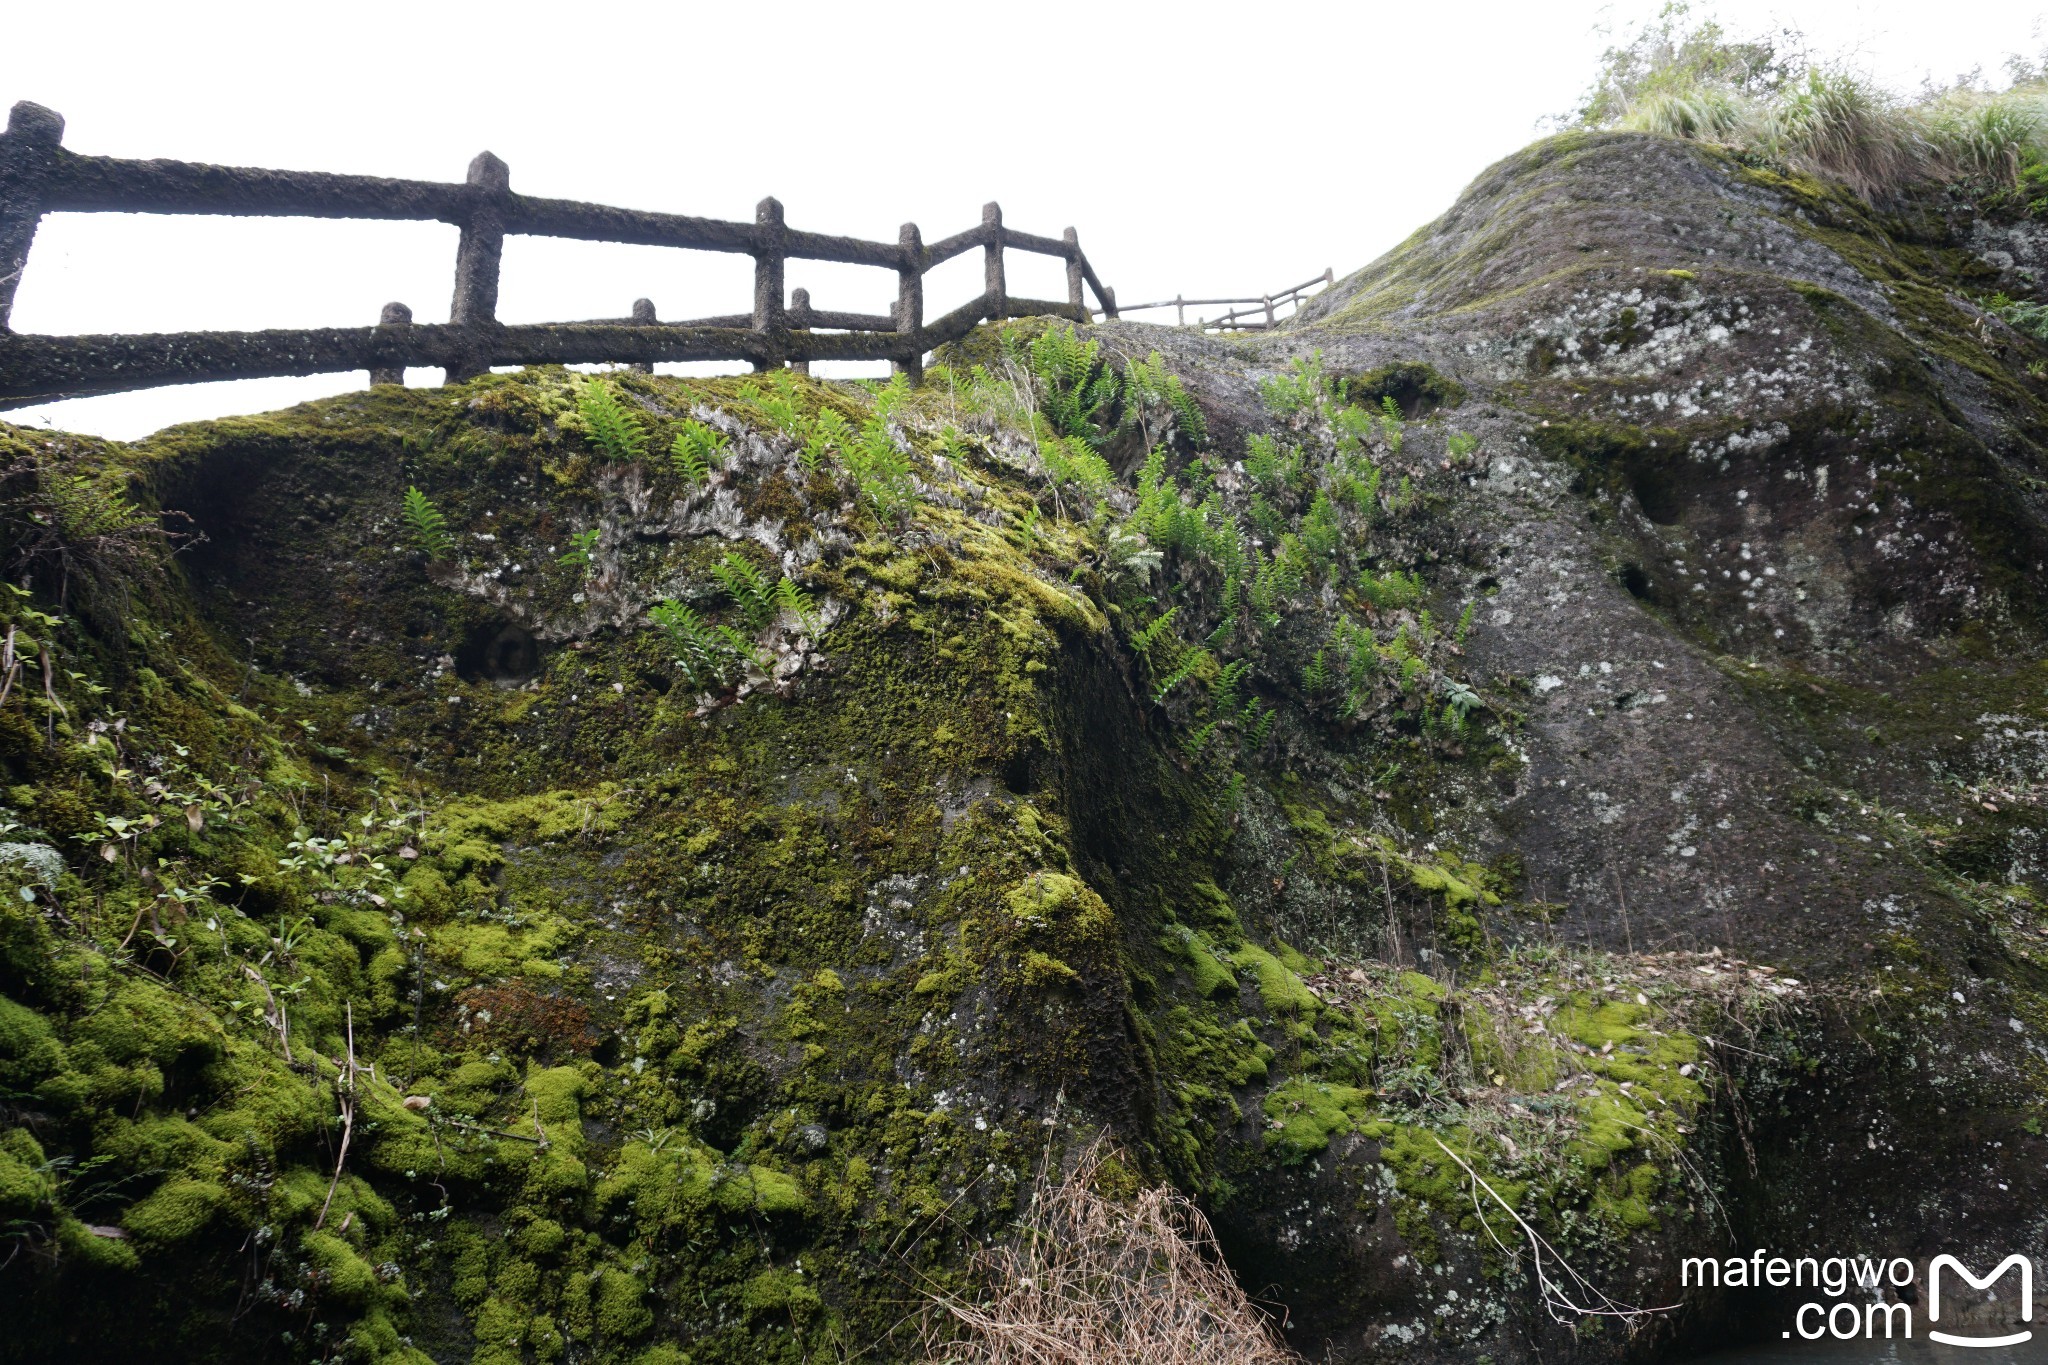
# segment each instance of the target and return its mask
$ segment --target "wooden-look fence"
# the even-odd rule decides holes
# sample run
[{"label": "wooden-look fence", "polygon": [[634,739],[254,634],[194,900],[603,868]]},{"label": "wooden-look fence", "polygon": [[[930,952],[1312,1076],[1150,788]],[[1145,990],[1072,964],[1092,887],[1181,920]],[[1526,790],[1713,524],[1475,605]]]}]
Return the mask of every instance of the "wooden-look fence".
[{"label": "wooden-look fence", "polygon": [[[451,383],[501,364],[745,360],[758,370],[819,360],[886,360],[916,381],[928,351],[991,319],[1049,314],[1085,322],[1084,283],[1108,318],[1118,315],[1114,292],[1100,282],[1070,226],[1059,240],[1006,228],[998,205],[986,204],[979,226],[927,245],[915,224],[905,224],[894,244],[792,229],[776,199],[762,199],[752,224],[532,197],[511,191],[506,164],[486,151],[474,159],[463,184],[78,155],[62,147],[63,118],[24,101],[13,106],[0,146],[0,410],[42,401],[192,382],[368,370],[374,382],[396,382],[408,366],[442,367]],[[460,229],[449,323],[415,324],[405,304],[388,304],[375,327],[78,336],[22,335],[7,329],[11,307],[40,218],[51,212],[120,212],[440,221]],[[741,253],[755,261],[751,312],[663,323],[643,298],[628,318],[510,326],[495,319],[503,241],[510,234]],[[802,289],[786,303],[783,271],[790,258],[875,266],[897,273],[897,303],[887,316],[814,309]],[[984,290],[975,300],[928,323],[923,316],[923,276],[938,264],[978,247],[984,252]],[[1063,302],[1013,298],[1004,282],[1006,249],[1064,259],[1068,298]]]},{"label": "wooden-look fence", "polygon": [[1270,330],[1277,324],[1276,309],[1299,306],[1306,291],[1320,284],[1327,288],[1334,283],[1334,270],[1327,267],[1323,274],[1290,288],[1255,298],[1189,300],[1181,297],[1157,302],[1124,306],[1121,311],[1127,313],[1172,307],[1177,309],[1177,325],[1186,327],[1185,307],[1226,306],[1246,304],[1259,306],[1233,311],[1214,319],[1197,319],[1196,330]]}]

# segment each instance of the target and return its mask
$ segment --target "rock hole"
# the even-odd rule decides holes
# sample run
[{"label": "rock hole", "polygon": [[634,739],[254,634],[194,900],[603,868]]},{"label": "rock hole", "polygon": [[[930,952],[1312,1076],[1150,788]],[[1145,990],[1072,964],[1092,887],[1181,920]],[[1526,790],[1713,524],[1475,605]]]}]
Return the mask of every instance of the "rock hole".
[{"label": "rock hole", "polygon": [[1672,525],[1680,521],[1683,511],[1683,496],[1677,481],[1668,469],[1638,463],[1630,466],[1627,472],[1630,487],[1645,516],[1656,525]]},{"label": "rock hole", "polygon": [[1632,596],[1638,599],[1647,601],[1654,600],[1654,591],[1650,580],[1644,569],[1636,564],[1631,563],[1623,566],[1620,573],[1620,582]]},{"label": "rock hole", "polygon": [[1007,759],[1002,766],[1001,779],[1007,791],[1015,795],[1029,796],[1035,789],[1030,754],[1020,751]]},{"label": "rock hole", "polygon": [[456,656],[457,674],[468,681],[487,681],[502,687],[517,686],[538,675],[541,660],[539,644],[530,632],[515,623],[495,620],[471,631]]}]

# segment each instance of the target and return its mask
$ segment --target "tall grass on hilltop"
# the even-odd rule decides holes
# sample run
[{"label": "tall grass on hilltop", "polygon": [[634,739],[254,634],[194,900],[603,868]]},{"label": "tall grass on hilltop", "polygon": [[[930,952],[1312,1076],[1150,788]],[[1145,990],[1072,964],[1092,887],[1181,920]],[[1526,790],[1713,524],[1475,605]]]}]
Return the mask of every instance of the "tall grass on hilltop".
[{"label": "tall grass on hilltop", "polygon": [[2008,89],[1990,91],[1974,76],[1906,98],[1839,63],[1814,61],[1798,32],[1785,30],[1750,38],[1735,38],[1710,18],[1694,21],[1684,4],[1672,4],[1624,44],[1607,49],[1599,76],[1567,122],[1578,126],[1623,128],[1720,144],[1789,168],[1841,182],[1871,201],[1893,196],[1915,185],[1957,183],[1990,191],[2048,185],[2048,69],[2013,58]]}]

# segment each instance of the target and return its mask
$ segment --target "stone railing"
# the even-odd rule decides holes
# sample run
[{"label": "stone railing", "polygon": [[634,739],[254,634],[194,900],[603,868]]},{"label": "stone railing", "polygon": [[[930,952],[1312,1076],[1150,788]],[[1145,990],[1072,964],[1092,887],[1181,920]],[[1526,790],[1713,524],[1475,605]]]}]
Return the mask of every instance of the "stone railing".
[{"label": "stone railing", "polygon": [[1217,299],[1174,299],[1124,306],[1125,313],[1174,307],[1177,311],[1177,325],[1186,327],[1185,308],[1193,307],[1247,304],[1259,306],[1232,311],[1214,319],[1198,319],[1195,329],[1233,331],[1270,330],[1277,325],[1276,310],[1284,307],[1297,308],[1310,296],[1305,292],[1320,284],[1326,288],[1334,284],[1334,270],[1327,267],[1323,274],[1295,286],[1255,298]]},{"label": "stone railing", "polygon": [[[927,245],[913,223],[892,244],[792,229],[775,198],[763,199],[752,224],[532,197],[512,191],[506,164],[486,151],[473,160],[463,184],[79,155],[62,147],[63,118],[26,101],[13,106],[0,146],[0,407],[183,383],[368,370],[373,382],[396,382],[408,366],[442,367],[452,382],[497,365],[739,360],[759,370],[820,360],[885,360],[917,380],[927,352],[988,320],[1048,314],[1085,322],[1084,284],[1107,317],[1118,316],[1114,292],[1101,284],[1070,227],[1059,240],[1008,229],[996,204],[986,205],[979,226]],[[351,328],[62,336],[16,334],[7,328],[11,307],[41,216],[58,212],[118,212],[437,221],[459,228],[453,300],[447,324],[416,324],[405,304],[388,304],[377,325]],[[501,251],[508,234],[740,253],[755,261],[751,312],[663,323],[643,298],[628,318],[510,326],[495,319]],[[784,264],[792,259],[853,263],[895,271],[899,292],[891,315],[815,310],[803,289],[785,301]],[[984,252],[984,291],[969,303],[928,323],[923,316],[923,276],[940,263],[977,248]],[[1068,298],[1063,302],[1013,298],[1005,284],[1005,250],[1039,253],[1065,260]]]}]

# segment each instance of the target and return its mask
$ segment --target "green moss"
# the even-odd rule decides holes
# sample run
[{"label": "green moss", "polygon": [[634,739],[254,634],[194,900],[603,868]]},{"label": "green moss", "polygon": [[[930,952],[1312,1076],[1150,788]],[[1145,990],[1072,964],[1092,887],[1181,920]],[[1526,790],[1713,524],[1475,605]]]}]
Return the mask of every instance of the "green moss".
[{"label": "green moss", "polygon": [[361,1307],[377,1295],[379,1287],[374,1269],[341,1237],[325,1231],[305,1233],[300,1240],[301,1249],[319,1273],[325,1277],[325,1291],[344,1304]]},{"label": "green moss", "polygon": [[56,1240],[61,1254],[71,1258],[78,1264],[98,1271],[131,1274],[143,1268],[141,1258],[128,1240],[96,1232],[81,1220],[67,1215],[59,1219]]},{"label": "green moss", "polygon": [[1183,961],[1189,972],[1196,994],[1209,999],[1235,995],[1238,989],[1238,978],[1218,956],[1206,935],[1182,925],[1168,925],[1161,938],[1161,945]]},{"label": "green moss", "polygon": [[593,1306],[597,1330],[601,1338],[614,1342],[630,1341],[652,1326],[653,1315],[646,1305],[647,1287],[636,1275],[609,1268],[598,1278]]},{"label": "green moss", "polygon": [[217,1184],[189,1178],[168,1180],[152,1193],[128,1208],[122,1216],[122,1225],[144,1250],[166,1249],[196,1237],[210,1226],[228,1201],[228,1193]]},{"label": "green moss", "polygon": [[1397,362],[1372,369],[1342,381],[1344,395],[1349,402],[1377,411],[1384,399],[1391,399],[1406,417],[1414,419],[1441,408],[1455,408],[1465,401],[1466,389],[1424,362]]},{"label": "green moss", "polygon": [[1321,1009],[1321,1003],[1296,974],[1271,953],[1247,943],[1231,956],[1232,965],[1253,973],[1261,999],[1267,1010],[1276,1016],[1311,1020]]},{"label": "green moss", "polygon": [[0,1135],[0,1218],[11,1220],[38,1218],[55,1201],[57,1190],[41,1148],[25,1130],[15,1129]]},{"label": "green moss", "polygon": [[1266,1144],[1286,1164],[1298,1163],[1324,1151],[1336,1135],[1355,1131],[1370,1119],[1375,1104],[1369,1092],[1358,1088],[1296,1079],[1287,1081],[1269,1091],[1262,1106],[1267,1122]]}]

